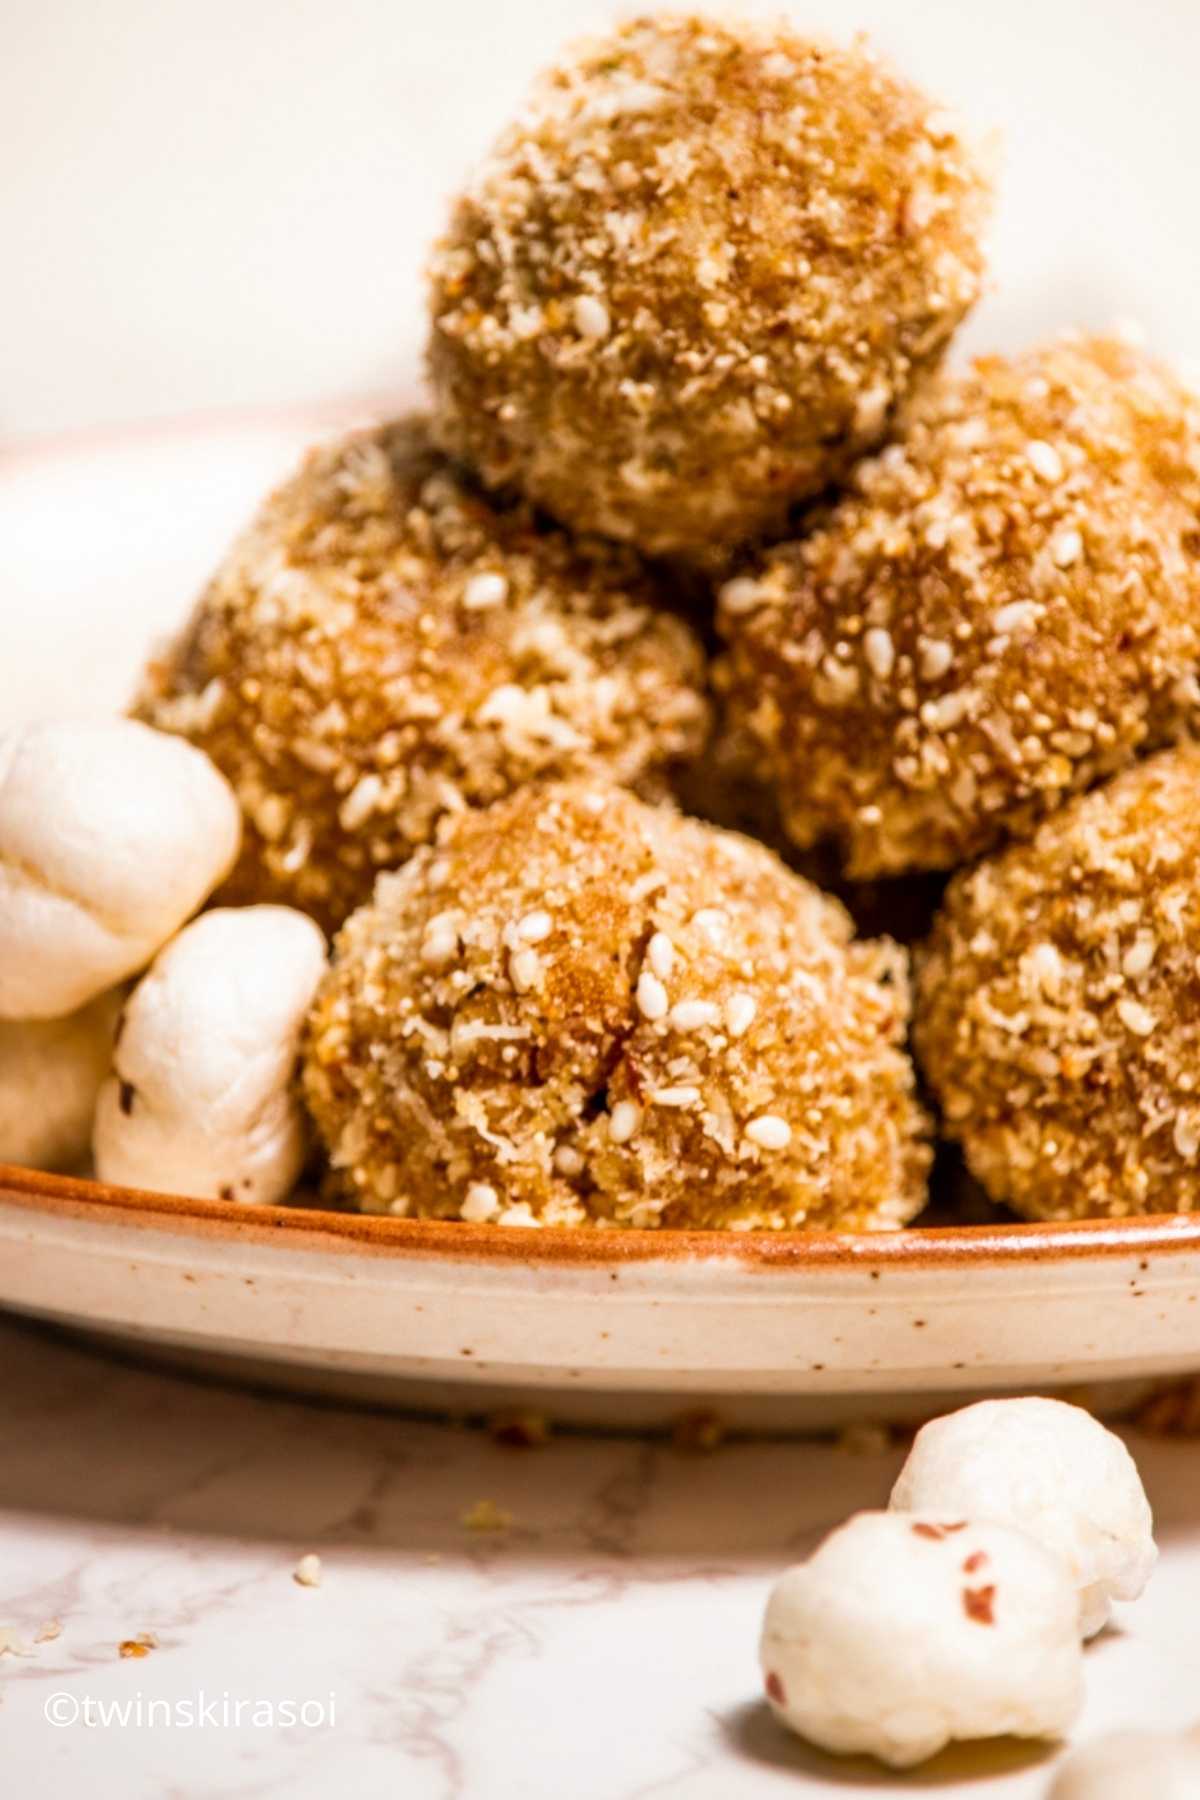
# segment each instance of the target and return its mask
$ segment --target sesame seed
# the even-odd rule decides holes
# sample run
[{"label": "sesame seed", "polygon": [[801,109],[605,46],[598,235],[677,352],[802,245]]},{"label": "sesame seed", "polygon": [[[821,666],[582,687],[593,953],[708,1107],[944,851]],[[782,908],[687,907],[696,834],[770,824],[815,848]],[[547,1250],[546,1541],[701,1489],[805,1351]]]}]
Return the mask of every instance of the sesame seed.
[{"label": "sesame seed", "polygon": [[667,992],[662,982],[651,972],[643,971],[638,980],[636,994],[638,1008],[646,1019],[653,1022],[665,1017],[670,1007]]},{"label": "sesame seed", "polygon": [[1062,986],[1064,970],[1062,958],[1055,945],[1047,941],[1037,944],[1022,960],[1027,963],[1031,978],[1038,989],[1054,998]]},{"label": "sesame seed", "polygon": [[499,1197],[494,1187],[486,1183],[473,1183],[469,1187],[465,1198],[460,1207],[460,1218],[466,1222],[482,1223],[492,1219],[499,1210]]},{"label": "sesame seed", "polygon": [[458,928],[453,914],[445,913],[436,915],[428,921],[423,936],[420,952],[420,959],[423,965],[434,970],[446,967],[458,957],[460,944]]},{"label": "sesame seed", "polygon": [[1144,933],[1138,936],[1122,958],[1122,970],[1126,976],[1135,978],[1147,972],[1154,961],[1157,946],[1153,937]]},{"label": "sesame seed", "polygon": [[647,959],[653,972],[659,979],[664,981],[670,977],[675,963],[675,948],[673,942],[665,933],[658,931],[653,934],[647,948]]},{"label": "sesame seed", "polygon": [[515,928],[517,937],[527,943],[536,944],[545,940],[553,931],[553,917],[543,909],[537,909],[527,914],[519,920]]},{"label": "sesame seed", "polygon": [[937,194],[928,187],[919,187],[911,191],[904,206],[904,221],[906,226],[914,232],[923,231],[937,215],[940,209]]},{"label": "sesame seed", "polygon": [[691,1085],[677,1085],[656,1090],[649,1096],[655,1105],[671,1108],[687,1108],[697,1103],[701,1097],[699,1088]]},{"label": "sesame seed", "polygon": [[374,1185],[375,1194],[381,1199],[391,1202],[395,1199],[399,1186],[399,1169],[394,1165],[385,1165],[375,1174]]},{"label": "sesame seed", "polygon": [[888,630],[878,627],[873,627],[866,632],[863,641],[864,655],[873,674],[880,680],[885,680],[892,672],[895,662],[895,651],[892,638]]},{"label": "sesame seed", "polygon": [[1195,1120],[1182,1113],[1176,1116],[1173,1129],[1173,1142],[1177,1153],[1186,1160],[1192,1160],[1200,1149],[1200,1133],[1197,1129]]},{"label": "sesame seed", "polygon": [[744,991],[739,991],[730,996],[726,1003],[724,1015],[726,1028],[731,1037],[738,1038],[742,1037],[753,1022],[757,1012],[757,1003],[754,996]]},{"label": "sesame seed", "polygon": [[823,685],[830,704],[839,705],[847,702],[859,691],[860,677],[857,667],[844,662],[834,655],[827,655],[819,666]]},{"label": "sesame seed", "polygon": [[725,583],[720,589],[719,600],[721,606],[727,613],[738,614],[752,611],[764,602],[766,595],[758,583],[752,577],[740,576]]},{"label": "sesame seed", "polygon": [[920,653],[920,672],[923,679],[929,681],[940,679],[951,667],[953,660],[953,648],[947,641],[935,639],[926,639],[921,642]]},{"label": "sesame seed", "polygon": [[541,1220],[535,1216],[527,1203],[521,1202],[508,1207],[498,1216],[496,1223],[505,1227],[540,1228]]},{"label": "sesame seed", "polygon": [[1148,1008],[1133,999],[1123,998],[1117,1002],[1116,1011],[1121,1022],[1132,1033],[1140,1037],[1147,1037],[1154,1031],[1156,1024],[1155,1016]]},{"label": "sesame seed", "polygon": [[787,1121],[777,1115],[763,1114],[749,1121],[745,1128],[745,1136],[758,1147],[767,1150],[781,1150],[786,1148],[791,1140],[791,1128]]},{"label": "sesame seed", "polygon": [[668,885],[668,877],[659,869],[651,869],[641,875],[633,882],[628,891],[628,896],[631,902],[636,903],[661,890]]},{"label": "sesame seed", "polygon": [[383,782],[378,774],[367,774],[360,779],[342,803],[339,812],[339,822],[346,831],[355,831],[376,810],[383,793]]},{"label": "sesame seed", "polygon": [[720,1016],[718,1007],[711,1002],[695,999],[681,1001],[675,1004],[669,1015],[669,1022],[676,1031],[691,1032],[716,1023]]},{"label": "sesame seed", "polygon": [[261,835],[270,842],[275,842],[282,838],[287,829],[290,817],[290,810],[287,802],[281,795],[267,795],[257,805],[254,810],[254,820]]},{"label": "sesame seed", "polygon": [[1051,543],[1051,556],[1054,563],[1060,569],[1070,567],[1079,559],[1083,551],[1083,540],[1080,532],[1071,528],[1060,533]]},{"label": "sesame seed", "polygon": [[508,598],[509,582],[504,575],[494,572],[482,572],[473,576],[467,581],[463,594],[463,605],[469,610],[484,610],[501,604]]},{"label": "sesame seed", "polygon": [[921,721],[928,729],[937,730],[949,729],[960,723],[968,711],[970,699],[968,690],[960,689],[948,693],[925,703],[920,710]]},{"label": "sesame seed", "polygon": [[640,1127],[643,1115],[642,1110],[636,1103],[628,1100],[617,1101],[609,1116],[608,1131],[610,1141],[616,1144],[625,1144],[635,1136]]},{"label": "sesame seed", "polygon": [[702,932],[712,946],[719,949],[723,947],[728,928],[728,916],[721,908],[701,908],[692,917],[691,923]]},{"label": "sesame seed", "polygon": [[576,329],[581,336],[593,340],[601,340],[608,336],[611,329],[611,319],[607,308],[601,300],[591,295],[579,295],[573,304],[573,318]]},{"label": "sesame seed", "polygon": [[523,948],[511,953],[509,960],[509,972],[512,983],[518,993],[529,993],[541,985],[543,974],[543,966],[541,960],[532,948]]},{"label": "sesame seed", "polygon": [[572,1146],[564,1144],[555,1149],[553,1160],[556,1171],[565,1177],[575,1177],[582,1173],[585,1166],[585,1160],[582,1154]]},{"label": "sesame seed", "polygon": [[1029,464],[1040,478],[1052,484],[1062,480],[1063,470],[1062,459],[1057,450],[1044,440],[1036,439],[1030,441],[1026,446],[1026,454]]},{"label": "sesame seed", "polygon": [[503,683],[492,690],[479,708],[477,716],[481,724],[504,724],[516,722],[528,709],[528,696],[525,690],[515,683]]},{"label": "sesame seed", "polygon": [[1039,609],[1035,602],[1019,599],[1000,608],[992,615],[992,630],[998,634],[1004,634],[1027,628],[1035,624],[1039,615]]},{"label": "sesame seed", "polygon": [[315,1588],[321,1584],[323,1571],[321,1559],[316,1553],[307,1553],[300,1558],[293,1572],[293,1579],[298,1585]]},{"label": "sesame seed", "polygon": [[876,437],[884,423],[893,397],[891,388],[886,382],[878,382],[859,393],[855,403],[853,424],[854,434],[866,437]]}]

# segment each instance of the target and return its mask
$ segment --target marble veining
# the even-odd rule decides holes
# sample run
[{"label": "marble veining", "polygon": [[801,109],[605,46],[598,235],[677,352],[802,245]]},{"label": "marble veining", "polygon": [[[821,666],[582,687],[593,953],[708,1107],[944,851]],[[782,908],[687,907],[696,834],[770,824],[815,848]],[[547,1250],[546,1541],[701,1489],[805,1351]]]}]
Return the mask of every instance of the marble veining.
[{"label": "marble veining", "polygon": [[[135,1366],[14,1320],[0,1325],[0,1646],[0,1748],[6,1793],[143,1800],[266,1800],[351,1793],[366,1800],[637,1800],[650,1795],[705,1800],[922,1791],[1028,1800],[1044,1793],[1054,1753],[1011,1744],[951,1750],[921,1774],[892,1779],[865,1762],[834,1762],[786,1737],[760,1704],[754,1644],[770,1579],[851,1509],[883,1503],[902,1454],[854,1455],[829,1443],[729,1443],[704,1456],[653,1440],[561,1434],[539,1449],[504,1448],[479,1429],[251,1394]],[[1089,1650],[1089,1705],[1079,1735],[1124,1725],[1182,1726],[1200,1714],[1200,1442],[1139,1440],[1135,1445],[1159,1519],[1164,1560],[1145,1600]],[[500,1530],[469,1530],[463,1516],[484,1498],[512,1520]],[[298,1586],[292,1572],[304,1552],[321,1555],[321,1586]],[[206,1724],[181,1723],[186,1703],[211,1708]],[[119,1646],[146,1633],[154,1647],[122,1657]],[[283,1714],[308,1702],[310,1724]]]}]

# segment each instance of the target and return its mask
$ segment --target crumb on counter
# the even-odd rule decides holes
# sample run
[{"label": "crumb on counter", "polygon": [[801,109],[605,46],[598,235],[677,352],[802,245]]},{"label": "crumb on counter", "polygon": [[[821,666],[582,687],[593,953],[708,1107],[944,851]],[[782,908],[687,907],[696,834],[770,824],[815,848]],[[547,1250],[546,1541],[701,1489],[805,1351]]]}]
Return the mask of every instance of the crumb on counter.
[{"label": "crumb on counter", "polygon": [[686,1454],[711,1454],[721,1447],[727,1436],[727,1426],[718,1412],[708,1409],[696,1409],[680,1415],[673,1424],[671,1438],[673,1449]]},{"label": "crumb on counter", "polygon": [[844,1453],[855,1456],[871,1457],[884,1455],[894,1448],[898,1437],[888,1425],[870,1421],[855,1421],[841,1428],[836,1437],[836,1447]]},{"label": "crumb on counter", "polygon": [[492,1533],[508,1531],[514,1523],[514,1515],[486,1497],[477,1500],[462,1513],[460,1522],[467,1531],[478,1533]]},{"label": "crumb on counter", "polygon": [[536,1411],[519,1409],[496,1413],[488,1420],[488,1431],[493,1441],[506,1447],[521,1449],[541,1448],[550,1441],[551,1428],[546,1416]]}]

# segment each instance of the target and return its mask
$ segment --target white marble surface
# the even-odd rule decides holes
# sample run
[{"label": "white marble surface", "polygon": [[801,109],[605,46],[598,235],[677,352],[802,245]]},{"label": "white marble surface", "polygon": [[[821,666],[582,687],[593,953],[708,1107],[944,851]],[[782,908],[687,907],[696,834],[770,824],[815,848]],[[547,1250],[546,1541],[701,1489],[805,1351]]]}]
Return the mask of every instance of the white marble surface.
[{"label": "white marble surface", "polygon": [[[352,1794],[365,1800],[624,1800],[655,1794],[715,1799],[916,1792],[1026,1800],[1045,1792],[1053,1753],[1007,1744],[951,1753],[906,1778],[817,1756],[784,1735],[760,1704],[754,1642],[771,1577],[851,1508],[883,1502],[901,1453],[856,1457],[825,1443],[728,1444],[703,1457],[655,1441],[559,1435],[539,1450],[504,1449],[479,1430],[258,1396],[135,1367],[11,1320],[0,1323],[0,1638],[30,1652],[0,1655],[0,1792],[109,1800],[247,1800]],[[1089,1651],[1088,1707],[1079,1735],[1130,1724],[1184,1725],[1200,1710],[1200,1442],[1134,1441],[1158,1513],[1164,1560],[1147,1597]],[[243,1701],[243,1725],[167,1726],[161,1719],[200,1694],[218,1709]],[[320,1704],[325,1721],[308,1727],[249,1723],[252,1704],[288,1701]],[[513,1515],[510,1528],[485,1534],[466,1529],[462,1515],[483,1498]],[[64,1720],[123,1702],[130,1723],[49,1723],[47,1705]],[[323,1558],[321,1586],[297,1586],[292,1570],[308,1551]],[[158,1642],[142,1659],[121,1658],[118,1644],[149,1632]],[[138,1698],[159,1703],[154,1725],[137,1725]],[[35,1641],[52,1620],[61,1634]]]}]

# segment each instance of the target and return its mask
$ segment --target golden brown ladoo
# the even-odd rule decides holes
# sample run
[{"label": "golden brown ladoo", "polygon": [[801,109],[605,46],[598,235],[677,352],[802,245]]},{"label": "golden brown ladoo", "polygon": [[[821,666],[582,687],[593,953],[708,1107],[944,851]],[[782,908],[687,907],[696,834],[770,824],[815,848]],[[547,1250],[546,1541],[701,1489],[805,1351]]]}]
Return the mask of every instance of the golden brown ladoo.
[{"label": "golden brown ladoo", "polygon": [[920,972],[915,1037],[921,1065],[942,1107],[944,1131],[963,1144],[966,1162],[991,1197],[1032,1217],[1049,1219],[1200,1210],[1200,749],[1189,746],[1162,752],[1045,820],[1029,844],[1017,845],[953,879]]},{"label": "golden brown ladoo", "polygon": [[307,1031],[303,1086],[342,1196],[366,1210],[516,1224],[883,1229],[901,1226],[923,1205],[929,1149],[904,1038],[908,1010],[907,957],[890,942],[854,942],[847,914],[756,843],[645,804],[609,784],[584,781],[519,792],[489,810],[458,816],[442,845],[419,851],[345,926]]},{"label": "golden brown ladoo", "polygon": [[506,131],[462,198],[433,257],[431,365],[438,439],[498,485],[511,483],[570,525],[635,543],[649,553],[697,556],[781,527],[791,504],[819,491],[884,434],[893,409],[940,353],[980,289],[986,182],[945,114],[858,44],[846,50],[800,38],[784,27],[673,16],[637,19],[581,47],[543,77],[524,116]]},{"label": "golden brown ladoo", "polygon": [[151,673],[139,710],[154,726],[184,733],[209,754],[234,786],[247,818],[243,854],[223,898],[237,902],[281,900],[307,910],[331,928],[369,896],[377,871],[397,866],[462,808],[487,804],[528,780],[566,776],[591,765],[657,796],[674,764],[699,750],[707,730],[703,653],[691,629],[663,609],[665,596],[631,551],[593,541],[574,541],[520,505],[486,500],[428,441],[423,421],[411,419],[363,432],[316,451],[267,503],[215,576],[179,644]]},{"label": "golden brown ladoo", "polygon": [[1200,699],[1193,672],[1200,657],[1200,405],[1163,366],[1122,342],[1073,337],[1016,358],[984,357],[968,373],[942,376],[911,407],[903,440],[858,467],[848,493],[806,539],[774,548],[723,587],[720,624],[729,648],[717,671],[731,728],[757,745],[761,775],[776,783],[785,827],[798,846],[836,838],[854,877],[951,867],[1013,835],[1025,835],[1069,796],[1179,733]]}]

